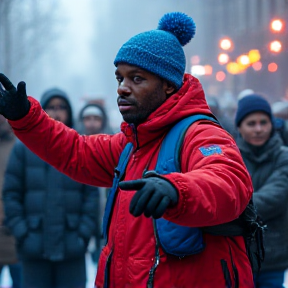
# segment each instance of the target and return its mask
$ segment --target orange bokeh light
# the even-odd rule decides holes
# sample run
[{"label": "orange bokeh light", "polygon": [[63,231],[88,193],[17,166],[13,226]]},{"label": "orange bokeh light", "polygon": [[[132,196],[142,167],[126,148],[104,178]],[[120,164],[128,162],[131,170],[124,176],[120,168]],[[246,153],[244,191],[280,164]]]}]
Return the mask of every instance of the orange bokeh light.
[{"label": "orange bokeh light", "polygon": [[200,62],[200,57],[197,55],[195,55],[191,57],[190,60],[191,65],[198,65]]},{"label": "orange bokeh light", "polygon": [[253,63],[252,66],[255,71],[260,71],[262,68],[262,63],[258,61],[258,62]]},{"label": "orange bokeh light", "polygon": [[218,71],[216,74],[216,80],[220,82],[224,81],[226,77],[226,74],[222,71]]},{"label": "orange bokeh light", "polygon": [[248,54],[249,59],[250,63],[254,63],[258,62],[261,58],[261,56],[259,50],[255,49],[254,50],[250,50]]},{"label": "orange bokeh light", "polygon": [[211,65],[205,65],[204,67],[205,71],[205,75],[211,75],[213,73],[213,69]]},{"label": "orange bokeh light", "polygon": [[276,19],[272,21],[270,26],[272,31],[275,32],[281,32],[283,28],[284,25],[282,20],[278,19]]},{"label": "orange bokeh light", "polygon": [[275,73],[278,69],[278,65],[275,63],[273,62],[269,64],[268,67],[268,71],[273,73],[274,71]]},{"label": "orange bokeh light", "polygon": [[224,53],[222,53],[218,55],[218,60],[219,64],[223,65],[228,63],[229,59],[229,58],[228,54]]},{"label": "orange bokeh light", "polygon": [[228,38],[222,38],[224,39],[220,40],[220,44],[219,44],[221,49],[226,50],[230,50],[232,47],[232,41]]},{"label": "orange bokeh light", "polygon": [[245,66],[245,65],[249,65],[250,63],[250,61],[248,55],[242,55],[237,58],[237,63],[238,63]]},{"label": "orange bokeh light", "polygon": [[282,49],[282,45],[280,41],[274,40],[276,41],[272,41],[269,45],[269,48],[271,52],[279,53]]}]

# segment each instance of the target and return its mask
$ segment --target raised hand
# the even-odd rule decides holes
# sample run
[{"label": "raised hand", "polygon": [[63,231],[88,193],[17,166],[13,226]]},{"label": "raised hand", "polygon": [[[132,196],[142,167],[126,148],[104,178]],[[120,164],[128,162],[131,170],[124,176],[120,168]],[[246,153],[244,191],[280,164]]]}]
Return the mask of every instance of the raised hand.
[{"label": "raised hand", "polygon": [[[11,82],[4,74],[0,73],[0,112],[3,116],[9,120],[18,120],[24,117],[29,111],[30,107],[30,103],[28,100],[26,92],[26,86],[25,82],[18,82],[17,90]],[[2,88],[1,83],[5,89]]]},{"label": "raised hand", "polygon": [[140,216],[143,212],[146,217],[152,216],[155,219],[162,217],[167,208],[176,205],[178,201],[178,193],[174,186],[168,181],[158,177],[151,177],[143,179],[130,181],[124,181],[119,183],[119,187],[123,190],[138,190],[133,197],[130,204],[129,210],[132,215],[136,217]]}]

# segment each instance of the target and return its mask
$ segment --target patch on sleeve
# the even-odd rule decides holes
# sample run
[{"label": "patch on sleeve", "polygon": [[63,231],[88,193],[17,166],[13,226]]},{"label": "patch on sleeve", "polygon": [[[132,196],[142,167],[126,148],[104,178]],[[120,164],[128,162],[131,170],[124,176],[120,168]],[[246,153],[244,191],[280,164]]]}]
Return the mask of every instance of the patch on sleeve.
[{"label": "patch on sleeve", "polygon": [[204,147],[200,147],[199,149],[203,156],[205,156],[205,157],[217,154],[222,154],[222,150],[219,145],[212,145],[210,146]]}]

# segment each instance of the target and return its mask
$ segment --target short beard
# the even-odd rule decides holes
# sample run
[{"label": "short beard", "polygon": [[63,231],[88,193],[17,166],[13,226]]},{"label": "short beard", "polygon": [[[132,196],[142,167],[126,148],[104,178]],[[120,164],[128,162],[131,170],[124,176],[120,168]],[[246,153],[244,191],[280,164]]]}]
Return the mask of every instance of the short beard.
[{"label": "short beard", "polygon": [[[139,110],[138,109],[137,114],[128,113],[126,114],[122,114],[124,121],[130,124],[135,124],[133,125],[137,126],[145,121],[149,116],[152,113],[160,107],[166,100],[166,98],[164,101],[160,99],[157,101],[153,102],[153,107],[152,105],[148,105],[144,108],[140,106],[140,107],[136,105],[136,106]],[[148,103],[151,103],[149,99],[157,99],[157,95],[158,97],[162,92],[163,94],[162,85],[159,85],[147,98]]]}]

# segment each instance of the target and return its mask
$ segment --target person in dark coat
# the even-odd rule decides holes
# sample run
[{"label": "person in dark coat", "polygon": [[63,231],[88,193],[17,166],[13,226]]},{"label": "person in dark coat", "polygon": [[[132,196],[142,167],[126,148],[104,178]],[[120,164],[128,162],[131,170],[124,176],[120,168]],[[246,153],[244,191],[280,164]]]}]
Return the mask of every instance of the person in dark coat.
[{"label": "person in dark coat", "polygon": [[288,200],[288,147],[283,146],[282,138],[275,131],[273,118],[270,105],[265,99],[258,95],[253,94],[245,97],[239,101],[236,116],[236,124],[240,134],[237,143],[245,163],[252,178],[254,188],[253,199],[259,215],[267,226],[267,230],[264,235],[264,241],[266,253],[264,262],[261,269],[260,273],[255,273],[254,279],[256,288],[272,287],[277,288],[283,287],[284,277],[284,273],[288,266],[288,212],[287,208]]},{"label": "person in dark coat", "polygon": [[[81,127],[81,132],[85,135],[93,135],[102,133],[108,133],[108,134],[112,132],[109,126],[107,113],[103,106],[95,103],[88,103],[80,110],[79,115],[79,120]],[[98,208],[95,212],[97,213],[97,227],[95,235],[95,240],[94,244],[95,244],[91,250],[91,256],[94,263],[98,263],[99,258],[102,246],[104,246],[104,240],[102,236],[102,222],[106,201],[107,188],[99,187],[99,197]]]},{"label": "person in dark coat", "polygon": [[16,250],[16,243],[15,239],[9,230],[5,225],[4,220],[5,215],[4,215],[2,199],[2,191],[4,175],[9,156],[13,146],[14,146],[15,140],[12,130],[10,126],[4,117],[0,114],[0,198],[1,196],[0,205],[0,277],[4,266],[8,266],[10,274],[12,281],[12,288],[21,288],[21,266],[18,260]]},{"label": "person in dark coat", "polygon": [[86,135],[93,135],[103,133],[108,133],[108,135],[111,131],[111,130],[109,126],[108,119],[106,111],[102,105],[100,105],[93,103],[88,103],[83,107],[79,113],[79,121],[82,127],[81,132],[82,132]]},{"label": "person in dark coat", "polygon": [[[12,151],[5,176],[3,192],[6,215],[6,222],[17,240],[18,250],[23,266],[23,288],[76,288],[85,287],[86,280],[85,253],[90,237],[95,234],[97,220],[95,211],[97,207],[98,192],[97,188],[74,181],[43,161],[29,150],[22,142],[17,141]],[[73,126],[71,106],[66,93],[58,89],[51,89],[44,93],[41,102],[43,108],[49,116],[71,127]]]}]

